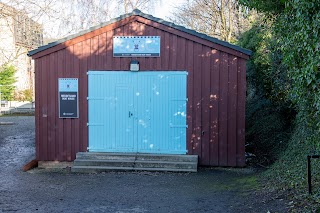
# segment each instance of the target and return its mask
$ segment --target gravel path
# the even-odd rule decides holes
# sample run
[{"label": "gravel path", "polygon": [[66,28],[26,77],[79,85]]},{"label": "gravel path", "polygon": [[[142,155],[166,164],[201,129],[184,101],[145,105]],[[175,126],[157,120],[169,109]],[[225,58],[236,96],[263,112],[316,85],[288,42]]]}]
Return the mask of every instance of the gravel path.
[{"label": "gravel path", "polygon": [[[163,213],[175,212],[179,213],[194,212],[268,212],[286,212],[286,201],[281,199],[265,199],[260,196],[254,196],[259,185],[254,171],[250,168],[238,169],[202,169],[197,173],[167,173],[145,172],[114,172],[98,174],[74,174],[67,170],[53,170],[35,169],[25,172],[21,171],[22,166],[35,158],[34,136],[34,117],[30,116],[22,117],[0,117],[0,212],[102,212],[133,213],[156,212]],[[12,122],[12,125],[4,124],[6,122]]]}]

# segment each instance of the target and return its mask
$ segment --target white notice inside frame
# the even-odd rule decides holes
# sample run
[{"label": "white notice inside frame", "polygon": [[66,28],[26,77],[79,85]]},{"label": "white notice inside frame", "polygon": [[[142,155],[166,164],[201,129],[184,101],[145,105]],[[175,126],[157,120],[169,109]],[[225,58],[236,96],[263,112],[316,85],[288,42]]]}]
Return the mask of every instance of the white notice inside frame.
[{"label": "white notice inside frame", "polygon": [[113,39],[113,56],[116,57],[160,57],[160,36],[114,36]]}]

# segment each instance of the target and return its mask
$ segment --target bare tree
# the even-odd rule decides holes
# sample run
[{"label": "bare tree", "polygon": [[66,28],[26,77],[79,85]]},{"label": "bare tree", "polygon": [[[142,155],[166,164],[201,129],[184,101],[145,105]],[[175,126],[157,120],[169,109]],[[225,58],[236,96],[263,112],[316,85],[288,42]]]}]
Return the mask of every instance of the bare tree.
[{"label": "bare tree", "polygon": [[120,7],[120,10],[122,6],[122,10],[123,8],[125,13],[128,13],[135,9],[146,10],[150,10],[154,9],[155,3],[159,2],[156,0],[150,1],[152,0],[117,0],[117,2]]},{"label": "bare tree", "polygon": [[174,17],[172,20],[179,24],[186,26],[195,30],[218,38],[226,41],[230,42],[234,41],[237,36],[248,26],[248,21],[247,17],[250,16],[251,12],[245,8],[240,5],[237,0],[188,0],[187,3],[177,8],[174,13]]},{"label": "bare tree", "polygon": [[24,12],[29,17],[44,26],[44,31],[45,37],[59,38],[88,28],[111,19],[111,18],[116,17],[124,13],[128,13],[135,9],[139,9],[148,12],[154,10],[155,4],[162,0],[71,0],[67,1],[63,0],[44,0],[40,1],[36,0],[2,0],[12,7]]},{"label": "bare tree", "polygon": [[14,66],[17,71],[16,76],[17,84],[15,85],[21,94],[25,91],[29,91],[30,94],[32,94],[33,88],[33,72],[31,59],[26,56],[26,53],[30,50],[37,47],[42,44],[43,39],[42,36],[42,26],[33,20],[29,18],[23,10],[19,10],[2,3],[0,3],[0,71],[4,70],[12,65]]},{"label": "bare tree", "polygon": [[0,62],[0,65],[10,63],[12,61],[18,58],[29,50],[38,46],[41,45],[43,40],[42,35],[42,26],[27,16],[25,12],[14,8],[4,4],[0,3],[0,23],[1,27],[0,38],[1,42],[0,47],[0,61],[2,61],[2,64]]},{"label": "bare tree", "polygon": [[33,0],[4,0],[7,4],[16,9],[20,11],[29,17],[33,20],[43,25],[45,30],[44,32],[46,37],[52,37],[56,38],[63,37],[69,34],[74,33],[79,31],[90,27],[100,22],[108,20],[111,16],[109,15],[110,11],[109,7],[111,0],[72,0],[68,1],[60,0],[45,0],[41,1]]},{"label": "bare tree", "polygon": [[[53,38],[57,39],[80,31],[91,27],[108,20],[121,14],[130,12],[134,9],[151,10],[158,1],[144,0],[71,0],[67,1],[63,0],[3,0],[6,4],[0,3],[0,17],[2,28],[10,31],[11,37],[14,37],[15,43],[20,43],[19,47],[11,48],[12,52],[8,54],[9,51],[5,45],[0,46],[0,59],[10,62],[18,57],[22,54],[26,54],[27,51],[43,44],[43,40],[42,36],[46,38]],[[22,46],[25,48],[20,48]]]}]

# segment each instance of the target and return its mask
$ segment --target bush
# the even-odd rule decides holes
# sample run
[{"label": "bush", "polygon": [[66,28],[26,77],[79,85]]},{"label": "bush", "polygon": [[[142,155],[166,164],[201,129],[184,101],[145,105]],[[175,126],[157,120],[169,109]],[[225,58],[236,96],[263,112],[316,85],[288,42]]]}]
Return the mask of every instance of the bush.
[{"label": "bush", "polygon": [[1,97],[1,100],[13,100],[14,96],[14,92],[15,88],[14,84],[16,81],[15,75],[16,71],[16,69],[12,66],[6,65],[0,68],[0,83],[1,87],[0,85]]},{"label": "bush", "polygon": [[280,70],[283,68],[280,60],[275,60],[281,58],[281,54],[277,52],[273,52],[274,44],[270,23],[267,21],[260,20],[248,31],[243,34],[238,41],[240,46],[253,50],[253,54],[248,62],[247,77],[246,124],[246,151],[252,153],[256,156],[252,162],[265,166],[269,165],[279,158],[281,152],[285,149],[290,138],[292,127],[292,122],[295,116],[295,111],[290,108],[290,104],[286,100],[286,94],[285,83],[286,79],[282,76]]},{"label": "bush", "polygon": [[252,153],[256,156],[251,163],[252,163],[264,166],[268,166],[276,161],[280,157],[282,152],[286,149],[288,142],[290,139],[292,131],[292,121],[294,117],[295,112],[289,109],[282,107],[276,106],[269,100],[261,96],[256,95],[254,98],[247,100],[246,117],[246,151]]},{"label": "bush", "polygon": [[14,99],[18,101],[27,101],[32,102],[33,100],[33,90],[31,89],[25,89],[27,90],[20,91],[16,91],[14,95]]}]

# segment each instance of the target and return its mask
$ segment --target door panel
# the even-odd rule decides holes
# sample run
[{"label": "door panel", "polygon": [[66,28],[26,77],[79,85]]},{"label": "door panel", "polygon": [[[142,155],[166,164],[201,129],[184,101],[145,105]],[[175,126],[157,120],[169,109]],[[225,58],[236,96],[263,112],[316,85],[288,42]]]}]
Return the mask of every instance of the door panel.
[{"label": "door panel", "polygon": [[112,147],[115,150],[126,150],[129,152],[135,151],[134,146],[135,148],[134,139],[134,117],[133,94],[133,88],[125,85],[117,85],[115,91],[115,118],[114,123],[115,139],[114,143]]},{"label": "door panel", "polygon": [[149,152],[150,149],[152,149],[152,137],[151,139],[152,134],[153,124],[152,125],[151,120],[150,113],[152,112],[151,105],[151,83],[150,78],[149,78],[145,75],[138,75],[136,81],[139,82],[144,82],[142,83],[137,83],[135,86],[135,96],[137,107],[136,109],[137,113],[136,121],[137,129],[137,146],[138,152]]},{"label": "door panel", "polygon": [[173,72],[176,74],[172,74],[165,72],[167,73],[160,73],[155,76],[154,85],[155,91],[152,96],[152,121],[162,121],[160,122],[153,122],[154,126],[152,137],[153,135],[153,140],[156,144],[156,148],[155,152],[171,153],[186,154],[186,82],[186,72]]},{"label": "door panel", "polygon": [[91,149],[98,150],[102,150],[106,147],[104,142],[106,139],[106,135],[104,134],[100,134],[101,131],[102,133],[105,129],[106,112],[108,111],[102,110],[100,108],[106,106],[104,94],[101,93],[104,92],[98,89],[101,88],[103,80],[103,75],[99,74],[94,74],[96,75],[91,75],[89,80],[88,83],[88,87],[92,89],[89,90],[88,104],[88,108],[89,108],[88,112],[89,120],[88,126],[89,130],[89,141],[91,148]]},{"label": "door panel", "polygon": [[[186,126],[187,128],[186,119],[187,113],[186,108],[187,110],[186,93],[187,89],[186,86],[186,75],[171,74],[169,81],[170,88],[169,101],[169,113],[170,117],[169,119],[170,133],[169,140],[172,141],[172,150],[180,150],[181,148],[186,149]],[[185,83],[176,84],[178,82],[185,82]]]}]

